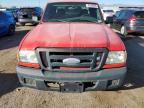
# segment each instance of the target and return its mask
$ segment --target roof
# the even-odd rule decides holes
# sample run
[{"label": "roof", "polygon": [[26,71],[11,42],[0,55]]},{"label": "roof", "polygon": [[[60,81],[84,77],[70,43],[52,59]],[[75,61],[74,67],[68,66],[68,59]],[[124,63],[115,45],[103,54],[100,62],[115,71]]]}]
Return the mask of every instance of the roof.
[{"label": "roof", "polygon": [[95,0],[49,0],[48,3],[63,2],[79,2],[92,3],[99,3]]}]

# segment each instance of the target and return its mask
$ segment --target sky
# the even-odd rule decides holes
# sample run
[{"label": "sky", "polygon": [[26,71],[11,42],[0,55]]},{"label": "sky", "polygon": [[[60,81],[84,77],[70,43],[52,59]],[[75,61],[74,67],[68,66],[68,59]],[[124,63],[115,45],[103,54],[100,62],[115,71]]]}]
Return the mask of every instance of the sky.
[{"label": "sky", "polygon": [[[21,7],[22,6],[39,6],[44,8],[47,3],[48,0],[0,0],[0,5],[8,7],[15,6]],[[135,5],[144,5],[144,0],[96,0],[99,2],[97,3],[104,4],[120,4]]]}]

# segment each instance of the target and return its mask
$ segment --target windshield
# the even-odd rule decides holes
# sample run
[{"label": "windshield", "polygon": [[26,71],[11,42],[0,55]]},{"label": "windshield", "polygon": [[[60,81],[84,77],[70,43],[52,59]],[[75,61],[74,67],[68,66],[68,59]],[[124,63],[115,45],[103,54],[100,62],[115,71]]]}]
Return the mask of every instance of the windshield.
[{"label": "windshield", "polygon": [[34,8],[21,8],[22,13],[23,12],[32,13],[34,10]]},{"label": "windshield", "polygon": [[120,14],[120,11],[117,11],[115,15],[117,18]]},{"label": "windshield", "polygon": [[50,3],[52,4],[48,4],[48,5],[45,12],[43,19],[44,22],[98,22],[96,23],[102,22],[102,19],[100,11],[98,5],[96,4],[79,3],[78,3]]}]

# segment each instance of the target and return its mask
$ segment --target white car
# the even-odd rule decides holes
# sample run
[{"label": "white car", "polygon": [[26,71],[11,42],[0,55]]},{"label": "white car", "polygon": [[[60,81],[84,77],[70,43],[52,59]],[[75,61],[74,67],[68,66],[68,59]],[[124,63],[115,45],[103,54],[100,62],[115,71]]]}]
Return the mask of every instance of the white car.
[{"label": "white car", "polygon": [[102,10],[103,15],[105,22],[107,18],[107,17],[112,16],[115,14],[113,10]]}]

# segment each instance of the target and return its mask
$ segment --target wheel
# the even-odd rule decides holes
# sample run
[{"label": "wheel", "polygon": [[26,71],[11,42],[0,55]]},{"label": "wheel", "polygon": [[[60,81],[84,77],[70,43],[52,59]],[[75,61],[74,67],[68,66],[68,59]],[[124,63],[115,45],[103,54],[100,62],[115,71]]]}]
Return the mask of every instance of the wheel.
[{"label": "wheel", "polygon": [[125,26],[124,25],[122,26],[120,31],[122,35],[126,36],[128,34]]},{"label": "wheel", "polygon": [[9,28],[8,34],[11,35],[13,35],[15,32],[15,25],[10,25]]},{"label": "wheel", "polygon": [[25,23],[19,23],[23,26],[25,26]]}]

